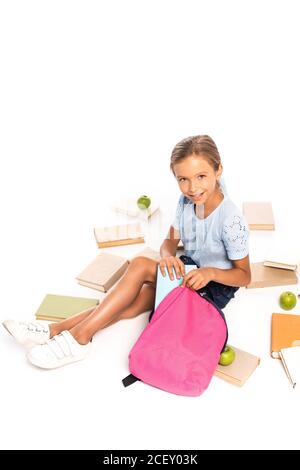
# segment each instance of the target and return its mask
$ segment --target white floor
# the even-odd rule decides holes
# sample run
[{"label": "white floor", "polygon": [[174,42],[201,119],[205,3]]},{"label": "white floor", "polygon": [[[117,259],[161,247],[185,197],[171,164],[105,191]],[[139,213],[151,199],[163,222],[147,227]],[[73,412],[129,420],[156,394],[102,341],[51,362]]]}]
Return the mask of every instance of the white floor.
[{"label": "white floor", "polygon": [[[125,320],[98,333],[94,339],[92,354],[84,361],[51,371],[40,370],[27,363],[24,352],[4,330],[0,330],[1,421],[1,448],[138,449],[284,448],[298,448],[299,444],[296,428],[300,418],[298,389],[292,390],[279,361],[269,358],[270,319],[273,311],[281,312],[276,299],[285,287],[260,289],[240,289],[225,311],[229,328],[229,343],[261,357],[261,364],[241,389],[214,377],[209,387],[202,396],[195,398],[176,396],[137,382],[125,390],[121,381],[128,373],[127,360],[128,352],[147,322],[148,312],[133,320]],[[44,246],[44,241],[38,236],[26,237],[26,247],[15,248],[11,264],[12,250],[2,254],[5,275],[1,317],[31,318],[45,294],[50,293],[96,297],[103,294],[78,285],[74,278],[97,253],[92,231],[88,226],[83,230],[72,228],[74,236],[68,239],[68,234],[60,233],[60,241],[55,250]],[[274,234],[251,232],[251,241],[254,262],[260,259]],[[111,252],[129,256],[141,249],[144,245],[133,245],[129,247],[110,248]],[[288,288],[297,294],[298,286],[289,286]],[[298,305],[293,311],[300,313]]]},{"label": "white floor", "polygon": [[[291,235],[299,239],[299,146],[300,68],[296,60],[300,38],[296,2],[279,2],[197,1],[131,2],[16,1],[0,3],[0,31],[5,45],[0,52],[1,73],[0,78],[0,196],[1,206],[0,257],[1,318],[32,318],[46,293],[97,297],[98,293],[78,285],[74,278],[98,253],[93,234],[93,227],[108,225],[112,220],[107,209],[112,198],[126,194],[156,196],[162,205],[164,220],[147,236],[147,244],[158,249],[179,197],[178,186],[169,169],[170,156],[174,145],[188,135],[209,134],[217,144],[223,164],[226,184],[233,201],[241,207],[243,201],[272,201],[277,233],[283,233],[282,242],[289,244]],[[280,363],[269,356],[271,313],[279,311],[278,294],[287,289],[299,293],[298,285],[253,290],[241,289],[225,310],[229,329],[229,343],[261,357],[261,364],[243,388],[237,388],[215,377],[206,392],[196,399],[176,396],[137,382],[125,390],[121,381],[128,372],[127,361],[129,350],[147,322],[147,313],[133,320],[120,322],[95,336],[91,357],[81,363],[48,372],[31,367],[27,362],[23,351],[4,330],[0,327],[0,448],[128,449],[299,448],[300,389],[292,390]],[[250,256],[252,261],[262,261],[274,233],[251,233]],[[113,248],[113,252],[129,256],[143,247]],[[300,313],[300,302],[292,312]]]}]

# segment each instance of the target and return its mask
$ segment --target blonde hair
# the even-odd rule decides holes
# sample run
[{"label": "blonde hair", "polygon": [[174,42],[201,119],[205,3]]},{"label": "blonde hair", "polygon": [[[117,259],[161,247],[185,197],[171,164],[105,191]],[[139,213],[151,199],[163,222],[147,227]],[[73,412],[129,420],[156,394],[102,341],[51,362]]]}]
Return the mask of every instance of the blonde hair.
[{"label": "blonde hair", "polygon": [[171,157],[170,167],[175,177],[174,169],[174,165],[182,161],[186,158],[193,155],[200,156],[206,159],[207,161],[213,168],[216,172],[218,170],[221,163],[221,159],[217,147],[215,143],[211,137],[207,135],[199,135],[185,138],[176,144],[172,152]]}]

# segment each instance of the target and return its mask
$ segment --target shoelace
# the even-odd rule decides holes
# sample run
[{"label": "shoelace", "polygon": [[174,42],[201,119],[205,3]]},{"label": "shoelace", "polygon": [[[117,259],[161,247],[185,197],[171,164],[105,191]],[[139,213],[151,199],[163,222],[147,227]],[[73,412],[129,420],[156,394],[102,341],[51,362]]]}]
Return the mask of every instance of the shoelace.
[{"label": "shoelace", "polygon": [[41,323],[35,322],[20,322],[20,324],[26,327],[29,331],[34,332],[40,333],[42,332],[47,333],[48,331],[48,330],[44,328],[44,327]]}]

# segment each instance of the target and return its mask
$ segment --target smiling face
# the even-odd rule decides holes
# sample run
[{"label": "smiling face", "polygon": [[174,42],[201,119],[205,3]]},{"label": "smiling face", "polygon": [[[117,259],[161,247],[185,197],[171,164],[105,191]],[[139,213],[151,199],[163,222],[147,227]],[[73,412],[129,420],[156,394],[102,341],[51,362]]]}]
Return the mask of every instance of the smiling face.
[{"label": "smiling face", "polygon": [[179,162],[174,164],[173,170],[181,192],[195,204],[204,204],[212,202],[222,194],[218,187],[217,182],[222,173],[222,165],[220,164],[219,168],[216,172],[212,166],[208,161],[206,157],[191,155]]}]

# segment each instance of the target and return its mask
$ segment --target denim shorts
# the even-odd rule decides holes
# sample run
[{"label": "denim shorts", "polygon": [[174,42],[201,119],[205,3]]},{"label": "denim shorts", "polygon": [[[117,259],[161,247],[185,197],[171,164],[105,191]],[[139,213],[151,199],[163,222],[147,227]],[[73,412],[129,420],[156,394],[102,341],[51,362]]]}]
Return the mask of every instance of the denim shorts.
[{"label": "denim shorts", "polygon": [[[214,281],[210,281],[206,286],[196,291],[200,296],[205,295],[216,304],[217,307],[222,310],[227,304],[234,297],[235,292],[239,289],[239,287],[235,287],[222,284]],[[179,258],[185,264],[195,264],[196,267],[198,267],[197,265],[190,257],[182,254]],[[154,308],[149,315],[149,322],[154,314]]]}]

